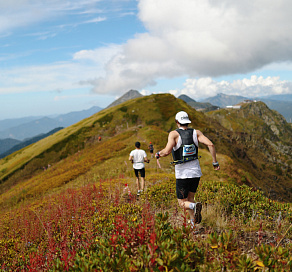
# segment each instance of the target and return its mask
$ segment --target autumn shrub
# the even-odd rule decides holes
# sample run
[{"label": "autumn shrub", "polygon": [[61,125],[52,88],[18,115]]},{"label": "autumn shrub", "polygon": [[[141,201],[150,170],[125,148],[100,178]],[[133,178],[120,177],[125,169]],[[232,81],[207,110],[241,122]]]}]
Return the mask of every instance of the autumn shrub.
[{"label": "autumn shrub", "polygon": [[274,220],[280,216],[285,217],[292,222],[291,211],[291,207],[289,203],[281,203],[271,200],[264,196],[262,192],[254,189],[245,185],[239,186],[235,184],[225,183],[220,182],[216,183],[212,182],[203,182],[199,188],[197,196],[200,201],[207,204],[214,204],[224,210],[226,214],[245,219],[258,218],[270,219]]},{"label": "autumn shrub", "polygon": [[262,244],[262,245],[256,247],[255,249],[255,253],[256,253],[258,257],[258,261],[256,261],[257,265],[265,268],[269,271],[292,271],[292,259],[291,252],[288,248],[284,248],[280,246],[279,247],[271,245]]},{"label": "autumn shrub", "polygon": [[[1,234],[0,240],[4,240],[5,235],[14,239],[8,244],[6,239],[5,251],[1,249],[0,256],[0,267],[8,270],[15,271],[21,267],[25,270],[32,271],[40,271],[51,266],[56,258],[60,258],[68,267],[70,262],[75,256],[77,250],[84,247],[88,247],[91,244],[95,234],[95,229],[91,222],[91,219],[95,212],[97,204],[93,205],[93,200],[97,200],[103,196],[103,193],[95,187],[89,186],[78,190],[68,190],[60,195],[55,195],[46,200],[42,205],[31,205],[21,208],[17,214],[13,213],[6,215],[6,222],[1,222],[1,229],[6,227],[6,232]],[[6,254],[8,249],[10,249],[11,254]],[[17,239],[17,243],[13,242]]]},{"label": "autumn shrub", "polygon": [[[74,264],[69,271],[172,271],[195,271],[196,267],[204,261],[204,250],[198,247],[196,243],[191,236],[192,231],[188,227],[178,228],[173,228],[169,222],[168,213],[158,213],[155,218],[147,217],[140,221],[135,221],[135,225],[131,224],[133,220],[127,220],[120,218],[115,223],[115,228],[106,236],[96,239],[96,243],[89,249],[78,252]],[[57,261],[53,271],[61,271],[60,261]]]},{"label": "autumn shrub", "polygon": [[[278,229],[273,232],[274,239],[273,243],[263,239],[263,228],[281,212],[281,216],[289,221],[291,208],[289,204],[274,202],[263,196],[260,191],[255,191],[245,186],[225,183],[201,182],[195,197],[197,201],[223,210],[230,223],[225,230],[215,229],[205,223],[203,208],[203,223],[193,229],[187,222],[186,212],[181,209],[179,222],[175,222],[177,203],[175,192],[175,175],[164,173],[151,173],[147,179],[147,190],[138,199],[132,195],[124,202],[122,196],[126,178],[122,175],[112,180],[100,180],[93,184],[76,189],[71,188],[65,191],[19,207],[0,215],[0,271],[196,271],[291,271],[292,260],[290,254],[292,247],[290,243],[292,229],[273,224]],[[248,252],[244,246],[242,224],[244,218],[251,220],[262,213],[261,228],[256,232]]]},{"label": "autumn shrub", "polygon": [[151,204],[153,208],[170,208],[174,201],[176,201],[175,184],[175,180],[172,178],[168,179],[170,180],[165,180],[155,184],[155,185],[150,187],[147,191],[147,194],[141,196],[142,199],[147,199]]}]

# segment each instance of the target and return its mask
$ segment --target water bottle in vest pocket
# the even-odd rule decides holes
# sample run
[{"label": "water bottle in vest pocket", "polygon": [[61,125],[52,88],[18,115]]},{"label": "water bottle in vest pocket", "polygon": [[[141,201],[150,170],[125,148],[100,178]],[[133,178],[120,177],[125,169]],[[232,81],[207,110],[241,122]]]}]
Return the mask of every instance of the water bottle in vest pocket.
[{"label": "water bottle in vest pocket", "polygon": [[183,148],[183,157],[189,156],[193,156],[196,155],[196,146],[193,144],[189,145],[184,145]]}]

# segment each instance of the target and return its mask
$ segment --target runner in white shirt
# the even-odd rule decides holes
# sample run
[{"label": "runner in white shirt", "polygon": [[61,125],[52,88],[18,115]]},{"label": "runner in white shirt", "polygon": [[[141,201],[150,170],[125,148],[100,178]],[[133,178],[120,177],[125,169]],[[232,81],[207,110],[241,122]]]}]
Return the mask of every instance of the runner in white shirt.
[{"label": "runner in white shirt", "polygon": [[[136,194],[140,195],[143,191],[145,186],[145,167],[144,162],[150,163],[149,162],[149,160],[145,151],[141,149],[140,148],[140,142],[136,142],[135,145],[136,149],[131,151],[129,158],[130,161],[132,161],[135,174],[138,193]],[[140,185],[139,174],[140,173],[141,179],[141,183]]]}]

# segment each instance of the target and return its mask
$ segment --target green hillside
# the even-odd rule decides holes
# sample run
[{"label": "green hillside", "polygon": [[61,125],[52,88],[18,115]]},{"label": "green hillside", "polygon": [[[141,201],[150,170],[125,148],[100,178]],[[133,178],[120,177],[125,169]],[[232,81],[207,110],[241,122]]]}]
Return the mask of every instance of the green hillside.
[{"label": "green hillside", "polygon": [[[61,180],[56,171],[56,187],[68,182],[85,173],[94,165],[112,157],[112,151],[115,155],[115,160],[121,157],[124,161],[138,136],[145,142],[153,141],[157,148],[163,148],[167,138],[167,132],[175,128],[174,117],[177,111],[182,110],[188,111],[195,127],[207,135],[216,145],[217,151],[231,158],[237,166],[235,171],[231,173],[235,182],[247,184],[259,188],[271,197],[291,201],[292,192],[291,185],[291,175],[289,166],[291,158],[289,154],[285,154],[285,147],[283,153],[279,152],[280,145],[289,146],[289,137],[291,130],[283,118],[279,121],[265,113],[265,118],[270,118],[272,124],[268,125],[260,117],[256,118],[256,113],[251,116],[235,115],[228,111],[228,118],[225,118],[227,110],[215,111],[216,120],[209,119],[205,114],[196,111],[185,103],[171,95],[153,95],[131,100],[120,105],[102,111],[90,117],[51,136],[0,160],[0,192],[6,192],[18,183],[29,182],[34,176],[34,184],[38,180],[46,179],[47,172],[42,171],[49,165],[64,165],[72,163],[71,160],[83,153],[92,155],[82,157],[84,167],[76,167],[76,173],[66,173]],[[277,139],[278,149],[271,149],[271,143]],[[98,143],[97,139],[100,134],[103,139],[102,144]],[[228,166],[224,170],[229,172],[232,166]],[[245,132],[244,127],[250,127],[249,131]],[[106,151],[106,146],[110,146],[110,152]],[[34,195],[27,190],[25,194]],[[132,138],[132,142],[126,141]],[[255,129],[259,133],[254,133]]]},{"label": "green hillside", "polygon": [[[292,267],[292,260],[287,253],[291,248],[291,188],[290,155],[281,150],[271,149],[271,144],[289,146],[290,128],[270,114],[269,109],[254,112],[252,117],[222,110],[206,114],[197,111],[182,100],[168,94],[160,94],[133,99],[102,111],[0,160],[0,267],[6,271],[22,270],[35,271],[84,271],[172,271],[262,271],[273,266],[284,270]],[[175,195],[174,168],[170,165],[171,157],[160,159],[161,169],[153,158],[146,166],[146,192],[137,201],[134,173],[128,158],[136,140],[141,142],[141,148],[146,150],[150,141],[154,144],[155,152],[163,148],[167,141],[168,132],[175,129],[174,115],[181,110],[188,112],[194,128],[199,129],[215,143],[221,168],[220,172],[213,170],[211,156],[204,146],[200,146],[200,159],[203,175],[195,200],[204,203],[202,222],[194,232],[187,223],[188,215],[178,207]],[[252,134],[246,127],[246,123],[257,131]],[[261,119],[268,120],[269,126],[265,127]],[[129,186],[130,196],[124,184]]]},{"label": "green hillside", "polygon": [[236,155],[239,161],[245,161],[249,167],[251,172],[253,172],[259,181],[255,186],[266,192],[268,196],[273,198],[278,194],[284,195],[287,201],[291,202],[292,184],[291,170],[292,154],[292,129],[291,125],[287,123],[284,117],[277,112],[268,108],[263,102],[254,102],[250,103],[243,103],[240,109],[222,109],[205,114],[217,121],[229,131],[227,136],[231,145],[237,145]]}]

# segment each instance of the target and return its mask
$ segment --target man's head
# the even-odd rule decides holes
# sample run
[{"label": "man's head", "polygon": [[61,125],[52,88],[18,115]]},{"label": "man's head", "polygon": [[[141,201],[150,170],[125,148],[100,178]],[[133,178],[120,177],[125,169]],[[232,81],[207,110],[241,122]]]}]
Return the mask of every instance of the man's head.
[{"label": "man's head", "polygon": [[136,142],[135,145],[136,148],[140,148],[140,142]]},{"label": "man's head", "polygon": [[181,111],[177,113],[175,117],[176,122],[184,126],[186,126],[190,123],[192,122],[190,121],[187,113],[183,111]]}]

